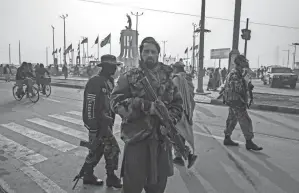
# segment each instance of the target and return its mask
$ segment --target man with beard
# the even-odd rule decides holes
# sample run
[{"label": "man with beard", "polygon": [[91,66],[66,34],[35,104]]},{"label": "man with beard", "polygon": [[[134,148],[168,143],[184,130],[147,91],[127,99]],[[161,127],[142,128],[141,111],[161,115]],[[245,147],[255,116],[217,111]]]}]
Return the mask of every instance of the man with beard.
[{"label": "man with beard", "polygon": [[[183,62],[176,62],[173,66],[174,71],[173,80],[173,81],[179,92],[180,93],[183,100],[183,111],[181,120],[177,123],[176,127],[181,136],[182,141],[185,142],[185,140],[189,143],[194,153],[194,140],[193,129],[192,124],[193,126],[193,121],[192,119],[195,106],[194,95],[194,86],[192,82],[192,75],[186,73],[184,69],[184,65],[185,66]],[[181,154],[177,151],[175,149],[174,153],[175,153],[174,163],[183,166],[185,165],[184,161]],[[188,149],[190,153],[189,152],[188,161],[188,168],[192,167],[192,166],[195,162],[197,158],[197,156],[191,153],[188,146],[186,146],[186,149]]]},{"label": "man with beard", "polygon": [[225,82],[223,96],[224,101],[229,107],[229,113],[228,117],[226,121],[226,128],[224,132],[225,136],[224,145],[229,146],[238,146],[239,144],[231,140],[231,135],[236,126],[237,122],[239,122],[241,129],[246,140],[246,150],[252,150],[259,151],[263,149],[263,148],[256,145],[252,140],[254,136],[253,132],[253,128],[252,121],[248,114],[247,110],[248,106],[248,96],[247,92],[249,91],[248,87],[248,83],[245,81],[244,76],[243,71],[249,70],[249,64],[247,59],[243,55],[239,55],[234,59],[235,67],[228,75]]},{"label": "man with beard", "polygon": [[[141,60],[138,68],[134,68],[121,75],[118,80],[118,84],[114,89],[111,96],[111,106],[113,111],[122,117],[121,131],[122,139],[125,143],[121,175],[123,178],[123,193],[141,193],[144,188],[146,193],[163,193],[166,187],[168,177],[173,175],[172,149],[172,145],[165,137],[167,130],[162,125],[156,114],[157,105],[163,105],[168,110],[171,121],[175,124],[180,120],[182,113],[182,99],[171,79],[171,75],[172,69],[168,66],[158,61],[160,50],[160,46],[153,37],[147,37],[141,42],[140,49]],[[147,77],[156,94],[160,100],[159,104],[152,102],[146,93],[140,80]]]},{"label": "man with beard", "polygon": [[112,77],[116,70],[118,64],[116,61],[116,57],[112,55],[103,55],[101,58],[101,62],[98,66],[103,68],[97,76],[92,77],[86,84],[84,93],[83,110],[83,121],[85,126],[89,131],[89,137],[90,145],[95,140],[101,141],[94,151],[90,151],[85,160],[85,170],[83,178],[83,184],[102,185],[103,181],[99,179],[93,174],[94,168],[98,163],[103,155],[103,153],[105,158],[107,175],[106,184],[109,187],[121,188],[122,186],[120,179],[115,175],[114,170],[118,170],[118,161],[120,150],[112,131],[115,115],[111,110],[109,103],[110,94],[114,86],[114,81]]}]

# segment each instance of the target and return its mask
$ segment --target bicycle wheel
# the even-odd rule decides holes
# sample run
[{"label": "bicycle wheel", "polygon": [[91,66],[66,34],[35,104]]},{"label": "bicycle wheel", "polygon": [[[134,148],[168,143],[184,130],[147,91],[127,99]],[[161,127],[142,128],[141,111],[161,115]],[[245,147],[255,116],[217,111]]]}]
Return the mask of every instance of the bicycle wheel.
[{"label": "bicycle wheel", "polygon": [[16,100],[19,101],[23,98],[24,95],[22,94],[18,96],[17,94],[18,88],[17,84],[16,86],[15,84],[12,89],[13,95]]},{"label": "bicycle wheel", "polygon": [[32,86],[33,94],[31,93],[29,93],[29,98],[31,102],[36,103],[39,99],[39,92],[38,88],[35,87],[37,86]]},{"label": "bicycle wheel", "polygon": [[46,98],[47,96],[48,98],[51,94],[51,86],[49,85],[44,85],[45,89],[44,87],[45,91]]}]

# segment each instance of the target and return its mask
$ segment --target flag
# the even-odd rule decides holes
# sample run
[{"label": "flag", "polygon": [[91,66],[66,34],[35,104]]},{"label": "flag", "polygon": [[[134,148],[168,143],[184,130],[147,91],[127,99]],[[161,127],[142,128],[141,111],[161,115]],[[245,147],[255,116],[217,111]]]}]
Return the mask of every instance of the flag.
[{"label": "flag", "polygon": [[184,53],[187,54],[188,50],[188,47],[187,47]]},{"label": "flag", "polygon": [[190,51],[191,51],[193,47],[191,45]]},{"label": "flag", "polygon": [[65,51],[65,55],[66,53],[70,53],[68,52],[72,50],[72,45],[71,43]]},{"label": "flag", "polygon": [[194,48],[195,50],[198,49],[198,45],[197,44]]},{"label": "flag", "polygon": [[52,55],[57,53],[57,47],[56,50],[52,52]]},{"label": "flag", "polygon": [[94,44],[98,44],[99,37],[99,35],[96,39]]},{"label": "flag", "polygon": [[198,57],[199,53],[198,51],[195,56]]},{"label": "flag", "polygon": [[88,43],[88,38],[84,38],[81,43],[81,44]]},{"label": "flag", "polygon": [[61,53],[61,47],[59,50],[59,53]]},{"label": "flag", "polygon": [[111,42],[111,32],[107,37],[103,39],[100,45],[102,47],[103,47],[107,44]]}]

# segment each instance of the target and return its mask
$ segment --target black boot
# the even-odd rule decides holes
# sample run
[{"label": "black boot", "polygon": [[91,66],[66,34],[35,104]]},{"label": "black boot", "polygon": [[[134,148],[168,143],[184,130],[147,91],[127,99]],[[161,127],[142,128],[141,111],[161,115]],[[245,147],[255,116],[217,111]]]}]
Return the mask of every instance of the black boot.
[{"label": "black boot", "polygon": [[192,167],[194,164],[197,158],[197,155],[195,155],[191,153],[188,155],[188,167],[187,165],[188,169]]},{"label": "black boot", "polygon": [[239,146],[239,144],[231,140],[231,137],[227,135],[226,137],[225,135],[225,138],[223,142],[224,145],[227,146]]},{"label": "black boot", "polygon": [[107,172],[107,174],[106,183],[107,187],[122,188],[122,184],[120,179],[113,173],[115,172]]},{"label": "black boot", "polygon": [[181,166],[185,166],[184,159],[183,161],[182,157],[176,157],[173,159],[173,163]]},{"label": "black boot", "polygon": [[263,148],[258,146],[251,140],[246,140],[246,149],[248,150],[259,151],[263,150]]},{"label": "black boot", "polygon": [[103,180],[100,179],[96,177],[93,173],[93,167],[91,166],[89,167],[87,167],[86,171],[83,178],[83,184],[87,184],[91,185],[102,186],[103,184]]}]

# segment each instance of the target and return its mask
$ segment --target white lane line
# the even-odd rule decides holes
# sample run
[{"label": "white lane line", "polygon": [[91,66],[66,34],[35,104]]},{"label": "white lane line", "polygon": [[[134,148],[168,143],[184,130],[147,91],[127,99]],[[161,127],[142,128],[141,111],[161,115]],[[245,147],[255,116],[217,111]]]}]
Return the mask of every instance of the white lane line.
[{"label": "white lane line", "polygon": [[[216,136],[199,132],[194,132],[194,133],[205,136],[210,137],[214,137],[212,138],[217,139],[218,144],[223,147],[232,158],[229,158],[236,164],[238,164],[238,167],[242,167],[245,170],[246,174],[247,175],[248,175],[247,172],[248,171],[253,174],[256,178],[260,180],[260,184],[262,184],[263,188],[266,187],[269,192],[273,192],[286,193],[282,189],[273,183],[267,178],[261,175],[259,171],[256,170],[252,167],[239,156],[236,154],[231,150],[222,144],[219,140],[223,140],[223,137]],[[244,144],[244,142],[239,141],[235,141],[241,144]],[[262,187],[257,187],[255,188],[259,189]],[[199,126],[198,124],[195,125]]]},{"label": "white lane line", "polygon": [[[205,133],[194,131],[194,135],[195,134],[207,137],[213,138],[218,140],[222,140],[225,138],[223,137],[218,136]],[[246,144],[244,142],[240,141],[233,140],[236,142],[240,144]]]},{"label": "white lane line", "polygon": [[35,182],[47,193],[67,193],[66,191],[60,188],[57,184],[52,181],[47,177],[41,173],[33,167],[31,166],[27,166],[29,167],[23,167],[19,169],[22,171],[28,176]]},{"label": "white lane line", "polygon": [[0,177],[0,192],[2,188],[6,193],[17,193],[15,191],[11,189],[9,185],[2,179]]},{"label": "white lane line", "polygon": [[80,139],[84,140],[88,140],[88,136],[87,132],[83,132],[61,125],[51,122],[38,118],[34,118],[32,119],[25,119],[28,121],[35,124],[60,132],[77,138]]},{"label": "white lane line", "polygon": [[79,116],[82,117],[82,112],[76,111],[68,111],[70,112],[66,112],[66,113]]},{"label": "white lane line", "polygon": [[39,154],[34,152],[34,151],[27,148],[7,138],[0,134],[0,149],[4,150],[4,152],[22,162],[26,165],[29,166],[45,161],[47,158]]},{"label": "white lane line", "polygon": [[45,134],[39,132],[17,124],[13,122],[6,124],[2,124],[2,126],[8,129],[20,134],[37,141],[41,143],[49,146],[63,152],[66,152],[73,149],[77,148],[77,146],[71,144],[61,140],[55,138]]},{"label": "white lane line", "polygon": [[221,161],[220,160],[220,164],[224,169],[225,171],[232,180],[233,181],[235,185],[241,189],[243,193],[255,193],[256,191],[253,187],[253,186],[249,184],[247,180],[238,172],[230,166],[225,164]]},{"label": "white lane line", "polygon": [[54,102],[60,103],[62,102],[57,100],[46,98],[43,99]]},{"label": "white lane line", "polygon": [[64,121],[68,122],[82,126],[84,126],[83,121],[81,120],[70,117],[65,116],[57,114],[52,114],[54,115],[47,115],[50,117]]}]

